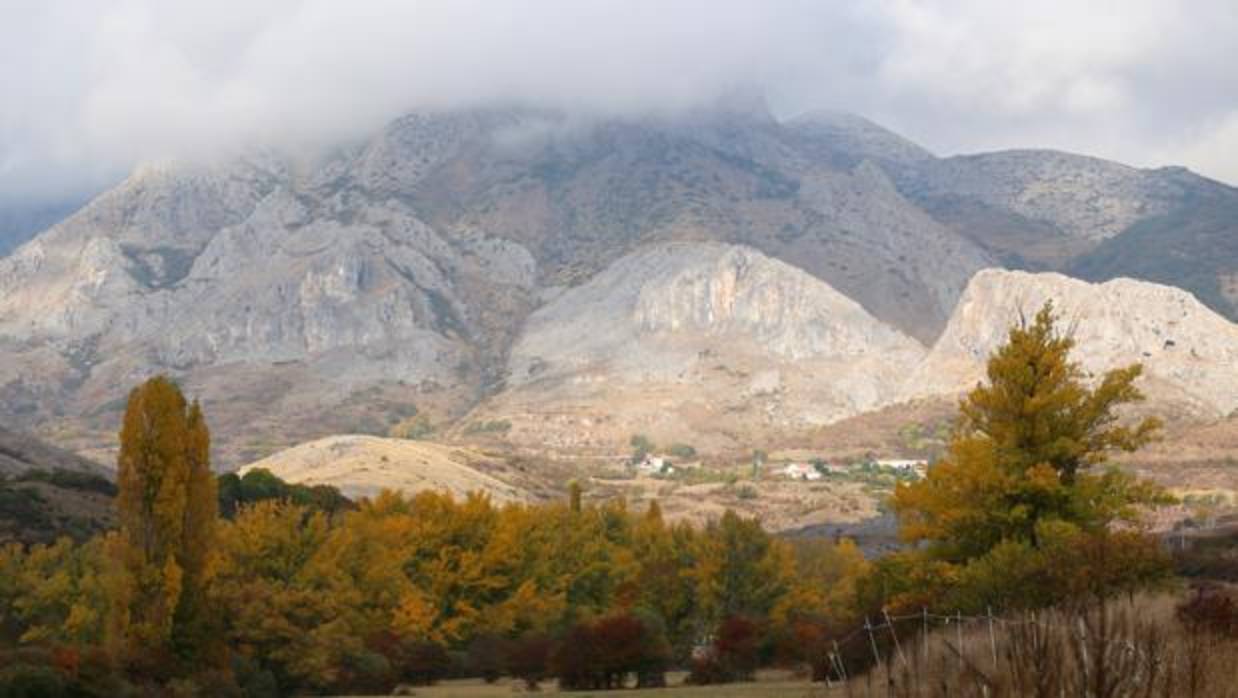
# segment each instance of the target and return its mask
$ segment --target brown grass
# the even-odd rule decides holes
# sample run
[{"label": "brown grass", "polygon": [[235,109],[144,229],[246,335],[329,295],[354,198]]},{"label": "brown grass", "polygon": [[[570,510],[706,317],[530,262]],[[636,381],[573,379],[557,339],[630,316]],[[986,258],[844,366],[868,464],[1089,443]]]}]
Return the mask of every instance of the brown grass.
[{"label": "brown grass", "polygon": [[1060,696],[1092,696],[1099,698],[1234,698],[1237,683],[1238,637],[1224,637],[1185,626],[1174,617],[1179,597],[1159,596],[1113,602],[1106,607],[1033,614],[1005,623],[995,622],[991,636],[986,618],[964,623],[961,634],[957,623],[934,630],[926,636],[904,632],[901,653],[889,651],[875,670],[854,677],[837,691],[844,696],[910,698],[941,696],[1000,698],[1056,698]]}]

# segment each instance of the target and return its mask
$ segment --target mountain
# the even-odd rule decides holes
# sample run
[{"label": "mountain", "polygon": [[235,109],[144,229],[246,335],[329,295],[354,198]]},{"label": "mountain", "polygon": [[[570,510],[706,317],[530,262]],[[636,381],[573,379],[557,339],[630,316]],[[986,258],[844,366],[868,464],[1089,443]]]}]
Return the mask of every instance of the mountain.
[{"label": "mountain", "polygon": [[29,545],[39,543],[50,544],[63,535],[82,540],[113,527],[115,518],[112,500],[116,492],[113,473],[104,467],[33,437],[0,426],[0,545],[14,541]]},{"label": "mountain", "polygon": [[1238,408],[1238,327],[1202,304],[1189,293],[1172,287],[1122,278],[1097,285],[1053,273],[986,270],[974,276],[942,336],[908,381],[908,396],[926,396],[960,392],[982,380],[986,358],[1006,339],[1006,327],[1030,316],[1051,299],[1076,343],[1071,355],[1090,375],[1138,362],[1145,366],[1141,385],[1152,398],[1210,418],[1229,415]]},{"label": "mountain", "polygon": [[[224,463],[250,462],[277,447],[332,432],[380,433],[416,409],[442,422],[456,419],[504,383],[509,355],[529,314],[558,289],[578,287],[623,257],[647,246],[680,241],[712,241],[745,245],[800,269],[860,303],[872,316],[924,341],[938,333],[971,273],[993,261],[977,247],[938,224],[899,193],[890,177],[870,159],[849,168],[817,155],[823,141],[781,124],[757,107],[705,111],[673,119],[583,120],[556,112],[495,110],[409,115],[366,142],[309,165],[263,153],[207,166],[150,165],[0,262],[0,416],[26,428],[60,424],[78,431],[80,447],[108,444],[128,388],[152,372],[169,372],[209,405]],[[871,134],[861,135],[847,153],[868,148]]]},{"label": "mountain", "polygon": [[921,159],[895,170],[902,193],[919,204],[939,222],[971,240],[1010,267],[1037,270],[1054,270],[1091,281],[1105,281],[1123,276],[1177,286],[1191,292],[1213,310],[1238,321],[1238,190],[1178,167],[1139,169],[1095,158],[1047,150],[1020,150],[936,159]]},{"label": "mountain", "polygon": [[40,470],[50,472],[58,470],[101,476],[110,477],[112,473],[108,469],[92,461],[28,435],[10,430],[0,426],[0,476],[19,476],[31,470]]},{"label": "mountain", "polygon": [[44,230],[67,217],[84,204],[86,200],[80,197],[71,196],[60,200],[33,202],[0,202],[0,257],[7,255],[14,249]]},{"label": "mountain", "polygon": [[[128,389],[155,372],[169,373],[207,405],[220,466],[233,467],[332,432],[379,434],[415,414],[454,439],[500,438],[531,447],[612,451],[635,432],[727,450],[817,427],[921,392],[901,384],[945,331],[973,274],[994,266],[1054,269],[1096,280],[1123,273],[1181,286],[1224,315],[1235,293],[1233,189],[1180,170],[1141,170],[1081,156],[1037,150],[942,158],[869,121],[847,114],[815,113],[780,122],[757,100],[737,100],[672,116],[606,119],[530,108],[410,113],[371,137],[314,159],[264,150],[202,164],[150,164],[0,260],[0,420],[22,429],[63,435],[63,444],[108,457]],[[1213,412],[1223,403],[1185,373],[1185,394]]]},{"label": "mountain", "polygon": [[881,406],[894,398],[906,374],[924,356],[919,342],[880,322],[853,301],[810,274],[748,248],[717,243],[668,243],[648,246],[626,256],[578,287],[563,290],[529,317],[510,355],[506,388],[465,419],[465,430],[487,423],[504,424],[508,440],[526,447],[611,452],[632,434],[645,433],[661,443],[682,442],[714,451],[763,442]]}]

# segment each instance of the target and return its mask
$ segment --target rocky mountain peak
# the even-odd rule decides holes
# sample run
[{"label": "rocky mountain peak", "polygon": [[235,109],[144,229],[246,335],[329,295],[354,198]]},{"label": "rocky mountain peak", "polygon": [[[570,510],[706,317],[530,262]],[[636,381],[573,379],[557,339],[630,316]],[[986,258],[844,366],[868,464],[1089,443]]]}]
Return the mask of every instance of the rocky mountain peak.
[{"label": "rocky mountain peak", "polygon": [[1146,388],[1155,393],[1189,402],[1206,415],[1226,415],[1238,408],[1238,373],[1232,369],[1238,359],[1238,327],[1201,304],[1189,293],[1173,287],[1123,278],[1096,285],[1053,273],[1033,273],[992,269],[977,273],[965,291],[945,331],[909,383],[909,394],[921,396],[963,390],[981,379],[986,358],[1005,341],[1008,327],[1022,319],[1029,320],[1046,301],[1051,301],[1076,345],[1071,355],[1094,377],[1106,370],[1135,363],[1144,364]]}]

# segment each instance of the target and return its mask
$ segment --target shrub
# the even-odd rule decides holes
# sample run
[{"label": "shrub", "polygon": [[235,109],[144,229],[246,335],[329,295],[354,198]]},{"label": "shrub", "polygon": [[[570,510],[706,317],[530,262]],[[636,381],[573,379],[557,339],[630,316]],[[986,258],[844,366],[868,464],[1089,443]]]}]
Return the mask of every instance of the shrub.
[{"label": "shrub", "polygon": [[632,455],[632,462],[636,463],[642,460],[655,449],[654,443],[646,436],[642,434],[636,434],[631,437],[629,443],[633,450]]},{"label": "shrub", "polygon": [[507,648],[503,638],[495,635],[483,634],[476,637],[470,642],[467,652],[467,672],[480,677],[487,683],[494,683],[501,677],[504,669],[504,656]]},{"label": "shrub", "polygon": [[505,658],[508,673],[524,681],[528,690],[536,690],[540,682],[549,676],[549,665],[553,644],[550,638],[542,634],[528,633],[510,644]]},{"label": "shrub", "polygon": [[693,446],[686,444],[677,443],[670,446],[667,450],[668,454],[682,460],[689,460],[693,459],[697,456],[697,452]]},{"label": "shrub", "polygon": [[744,617],[732,616],[723,621],[710,648],[700,656],[694,658],[688,682],[701,685],[753,680],[760,658],[760,627],[754,622]]},{"label": "shrub", "polygon": [[571,690],[604,690],[624,687],[630,675],[636,675],[638,686],[645,687],[664,685],[664,671],[669,658],[669,646],[661,625],[629,613],[617,613],[589,622],[578,623],[566,633],[554,655],[552,664],[560,680],[560,687]]},{"label": "shrub", "polygon": [[18,663],[0,669],[0,698],[57,698],[68,695],[68,686],[64,676],[52,667],[22,663]]},{"label": "shrub", "polygon": [[17,478],[18,481],[33,482],[43,482],[67,489],[93,492],[113,497],[117,495],[118,491],[116,484],[99,474],[69,470],[62,468],[55,468],[50,471],[39,469],[33,469],[26,472]]}]

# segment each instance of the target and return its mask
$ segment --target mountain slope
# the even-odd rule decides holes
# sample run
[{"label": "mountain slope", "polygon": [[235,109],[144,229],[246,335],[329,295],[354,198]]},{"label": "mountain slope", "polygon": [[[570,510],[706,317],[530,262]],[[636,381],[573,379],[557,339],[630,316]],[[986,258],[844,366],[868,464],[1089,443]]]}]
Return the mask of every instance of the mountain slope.
[{"label": "mountain slope", "polygon": [[972,279],[944,333],[908,381],[907,396],[926,396],[962,392],[982,379],[986,357],[1004,341],[1009,325],[1035,313],[1047,301],[1051,299],[1076,342],[1072,355],[1090,375],[1138,362],[1144,364],[1143,388],[1156,402],[1207,417],[1226,416],[1238,408],[1238,327],[1207,308],[1187,292],[1171,287],[1126,279],[1093,284],[1050,273],[985,270]]},{"label": "mountain slope", "polygon": [[916,341],[876,320],[855,303],[811,275],[748,248],[711,243],[675,243],[646,247],[618,261],[584,285],[563,292],[532,315],[512,351],[506,388],[469,417],[468,424],[500,423],[510,426],[506,438],[528,448],[620,450],[633,433],[646,433],[661,442],[681,441],[709,450],[722,449],[832,421],[882,405],[893,397],[906,372],[925,351]]},{"label": "mountain slope", "polygon": [[46,471],[63,470],[111,477],[110,471],[105,467],[28,435],[10,430],[0,426],[0,476],[18,476],[30,470],[42,470]]},{"label": "mountain slope", "polygon": [[860,117],[820,112],[781,123],[751,99],[668,117],[600,118],[533,109],[486,109],[408,114],[372,137],[315,161],[263,152],[215,164],[148,166],[0,261],[0,419],[18,428],[74,435],[65,445],[109,456],[126,393],[156,371],[170,374],[205,403],[217,436],[216,463],[229,468],[326,433],[380,433],[416,412],[456,433],[511,422],[511,438],[528,445],[562,417],[555,439],[605,450],[637,431],[658,431],[729,448],[761,434],[784,434],[886,404],[905,392],[891,383],[941,333],[974,272],[998,264],[1066,269],[1093,279],[1128,273],[1182,285],[1221,311],[1238,293],[1238,271],[1232,261],[1233,190],[1183,172],[1141,170],[1070,154],[1022,151],[943,159]]},{"label": "mountain slope", "polygon": [[924,159],[895,170],[901,191],[942,223],[985,249],[1007,266],[1035,270],[1057,270],[1088,280],[1103,281],[1124,276],[1173,285],[1189,290],[1210,308],[1238,321],[1238,190],[1179,168],[1139,169],[1104,160],[1054,151],[1020,150],[939,159]]},{"label": "mountain slope", "polygon": [[704,111],[674,119],[598,120],[530,110],[483,110],[409,115],[362,144],[307,167],[265,153],[211,166],[149,166],[0,262],[0,417],[26,428],[62,425],[81,435],[76,447],[108,449],[127,389],[153,372],[169,372],[208,404],[224,465],[253,460],[279,446],[331,432],[381,432],[416,409],[441,422],[456,418],[501,384],[510,350],[526,317],[556,288],[580,286],[611,263],[643,247],[679,240],[715,240],[748,245],[793,264],[859,301],[870,313],[924,340],[937,334],[971,273],[993,261],[978,248],[932,220],[900,194],[880,167],[867,159],[847,169],[805,144],[805,138],[750,105],[740,110]]},{"label": "mountain slope", "polygon": [[472,451],[423,442],[358,435],[343,435],[320,439],[284,450],[241,468],[241,474],[257,467],[268,470],[285,481],[308,485],[333,485],[348,497],[374,496],[384,489],[398,490],[410,494],[425,490],[444,492],[459,498],[473,492],[487,495],[498,504],[529,501],[528,493],[500,479],[486,470],[499,471],[501,466]]}]

